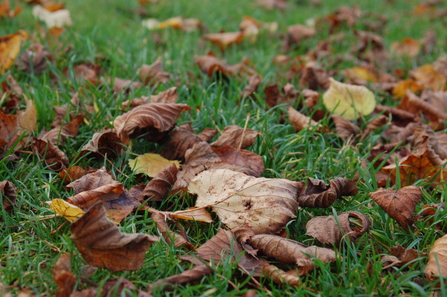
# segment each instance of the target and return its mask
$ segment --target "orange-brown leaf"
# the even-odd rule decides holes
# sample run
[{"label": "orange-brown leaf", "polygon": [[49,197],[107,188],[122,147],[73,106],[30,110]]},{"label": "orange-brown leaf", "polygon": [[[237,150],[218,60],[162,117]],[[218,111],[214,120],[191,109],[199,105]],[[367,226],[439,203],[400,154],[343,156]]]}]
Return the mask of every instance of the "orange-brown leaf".
[{"label": "orange-brown leaf", "polygon": [[422,193],[420,188],[414,185],[410,186],[404,187],[398,190],[392,190],[380,188],[375,192],[369,193],[373,200],[376,201],[379,206],[388,213],[390,217],[397,221],[399,225],[401,225],[408,233],[410,230],[408,226],[409,225],[413,224],[413,217],[415,208],[417,203],[422,197]]},{"label": "orange-brown leaf", "polygon": [[10,211],[12,210],[16,200],[16,188],[12,182],[6,180],[0,182],[0,191],[2,198],[3,207],[6,211]]},{"label": "orange-brown leaf", "polygon": [[50,170],[57,172],[61,171],[67,168],[69,164],[69,161],[64,152],[59,149],[53,142],[44,140],[38,138],[34,138],[33,142],[31,145],[32,150],[42,158],[44,158],[46,164]]},{"label": "orange-brown leaf", "polygon": [[108,219],[102,203],[97,203],[91,208],[80,218],[74,223],[70,227],[72,234],[70,237],[73,241],[81,254],[88,264],[100,268],[105,268],[112,271],[139,270],[144,262],[146,252],[152,243],[159,240],[158,237],[145,234],[129,234],[121,233],[116,225]]},{"label": "orange-brown leaf", "polygon": [[0,36],[0,74],[4,74],[14,63],[15,58],[17,57],[20,52],[21,45],[27,37],[29,35],[25,31],[21,30],[16,33],[4,36]]},{"label": "orange-brown leaf", "polygon": [[255,177],[260,177],[264,170],[264,165],[263,158],[259,155],[247,150],[237,149],[231,146],[224,146],[217,148],[212,148],[215,153],[219,156],[221,160],[230,164],[236,165],[242,167],[248,167],[252,169],[256,173]]},{"label": "orange-brown leaf", "polygon": [[71,273],[70,262],[70,254],[62,254],[59,258],[55,264],[52,272],[54,280],[58,287],[58,291],[56,293],[55,297],[69,297],[73,290],[76,283],[76,277]]},{"label": "orange-brown leaf", "polygon": [[144,65],[139,69],[139,73],[144,84],[148,84],[153,85],[155,84],[169,81],[170,73],[165,72],[163,68],[162,59],[162,57],[160,57],[155,60],[153,64],[149,65]]},{"label": "orange-brown leaf", "polygon": [[444,278],[447,277],[447,235],[446,235],[436,240],[430,250],[429,255],[429,260],[425,269],[424,270],[425,275],[428,281],[432,282],[436,280],[441,276]]},{"label": "orange-brown leaf", "polygon": [[107,157],[109,159],[113,159],[119,156],[122,152],[124,148],[121,140],[115,132],[108,131],[110,132],[95,133],[90,141],[82,147],[81,151],[81,155],[91,152],[93,156],[101,158]]},{"label": "orange-brown leaf", "polygon": [[236,125],[232,125],[225,128],[222,134],[215,142],[211,143],[211,147],[221,147],[227,145],[232,146],[236,148],[243,149],[253,145],[257,136],[262,134],[255,130],[250,129],[242,128]]}]

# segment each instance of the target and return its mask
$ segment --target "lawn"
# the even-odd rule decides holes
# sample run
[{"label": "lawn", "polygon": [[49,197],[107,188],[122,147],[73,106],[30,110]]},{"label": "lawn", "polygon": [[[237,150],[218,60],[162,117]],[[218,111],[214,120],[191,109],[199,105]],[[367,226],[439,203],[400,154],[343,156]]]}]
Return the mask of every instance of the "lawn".
[{"label": "lawn", "polygon": [[[1,122],[0,181],[9,181],[17,197],[12,207],[6,206],[11,197],[3,188],[0,203],[0,294],[39,296],[55,296],[60,289],[54,279],[54,265],[61,255],[68,253],[75,282],[73,291],[84,291],[73,296],[100,296],[105,283],[117,281],[107,288],[109,296],[144,296],[137,290],[148,291],[155,296],[447,296],[443,278],[428,279],[424,272],[434,242],[446,235],[446,209],[442,205],[447,187],[444,177],[445,122],[447,66],[416,73],[419,66],[432,65],[445,54],[447,46],[447,5],[441,1],[425,4],[417,0],[349,1],[321,0],[320,4],[305,0],[288,1],[286,10],[261,8],[255,0],[195,1],[180,0],[142,1],[95,0],[77,0],[64,3],[74,23],[53,39],[45,22],[34,18],[30,1],[10,1],[12,7],[23,6],[23,11],[13,18],[0,16],[0,37],[23,30],[28,32],[15,63],[3,72],[0,58],[0,91],[2,113],[16,116],[27,109],[26,98],[31,99],[37,112],[37,122],[31,120],[31,131],[5,137],[6,124]],[[178,103],[190,106],[173,119],[172,125],[190,124],[196,134],[207,128],[216,129],[216,134],[209,142],[214,142],[230,124],[260,132],[253,144],[245,149],[260,156],[264,165],[261,177],[310,184],[309,178],[330,182],[339,177],[354,183],[357,190],[337,199],[324,208],[300,206],[277,233],[308,246],[326,247],[335,250],[335,260],[328,263],[316,258],[314,268],[299,277],[299,285],[248,275],[238,265],[239,255],[223,256],[219,264],[211,263],[212,273],[174,286],[149,286],[154,282],[185,272],[194,266],[179,256],[198,254],[195,250],[228,226],[219,214],[210,210],[213,223],[177,219],[168,225],[179,233],[182,228],[192,247],[176,245],[165,238],[146,207],[172,212],[194,207],[198,197],[187,191],[172,192],[159,201],[145,201],[116,224],[121,232],[160,236],[160,241],[151,243],[138,270],[114,272],[105,268],[91,268],[71,238],[73,229],[64,217],[55,215],[46,202],[56,199],[66,200],[79,193],[59,176],[58,159],[49,159],[49,145],[37,154],[33,137],[41,138],[42,132],[52,129],[61,106],[66,106],[58,124],[66,124],[82,113],[78,132],[67,137],[59,130],[57,145],[67,158],[66,167],[79,166],[87,170],[105,169],[125,189],[147,184],[151,179],[148,175],[136,173],[129,161],[145,153],[162,153],[171,134],[168,128],[159,142],[148,141],[149,132],[138,135],[122,132],[124,148],[116,157],[82,150],[95,133],[117,129],[114,120],[130,109],[126,100],[159,94],[173,87],[177,87]],[[376,108],[347,122],[358,126],[358,132],[343,138],[333,115],[336,109],[328,110],[323,101],[328,77],[350,84],[362,84],[374,93]],[[306,224],[314,218],[339,214],[354,210],[365,215],[371,223],[369,231],[354,239],[346,235],[337,243],[324,243],[306,234]],[[397,223],[388,210],[379,206],[371,194],[382,188],[396,191],[412,184],[421,193],[405,225]],[[247,16],[255,19],[256,35],[243,35],[243,40],[227,45],[206,40],[203,36],[210,33],[239,32],[241,21]],[[141,82],[140,67],[154,63],[159,56],[169,79],[156,79],[136,87],[117,87],[117,78]],[[160,21],[179,16],[198,19],[203,28],[187,31],[173,27],[147,29],[141,22],[151,17]],[[32,67],[20,67],[20,57],[32,43],[42,43],[49,53],[41,73]],[[438,163],[432,161],[430,153],[422,154],[414,129],[399,144],[382,151],[376,145],[389,145],[399,132],[415,124],[425,131],[427,147],[434,148]],[[311,127],[309,117],[302,129],[295,128],[289,119],[288,106],[317,121]],[[317,28],[312,34],[294,41],[287,28],[295,23]],[[223,64],[202,70],[196,59],[212,52]],[[447,277],[447,243],[437,244],[439,264]],[[254,72],[262,78],[252,94],[242,95]],[[269,262],[296,276],[296,266],[269,258]],[[395,113],[378,109],[378,105],[399,108],[407,112],[406,121]],[[386,115],[385,121],[360,138],[370,121]],[[280,94],[273,105],[265,89],[276,84]],[[407,261],[393,252],[399,245],[414,255]],[[310,88],[319,94],[313,105],[303,90]],[[347,224],[357,231],[363,220],[351,217]],[[362,37],[364,31],[383,38],[383,43]],[[96,74],[94,80],[79,71],[80,64]],[[288,82],[298,91],[284,96],[283,88]],[[23,91],[12,90],[8,75],[12,76]],[[346,17],[334,14],[341,6],[349,7]],[[0,39],[0,57],[11,45]],[[426,42],[427,31],[432,31],[437,39]],[[411,164],[403,162],[409,155],[418,159]],[[71,102],[77,92],[81,104]],[[427,159],[432,163],[423,168],[420,162]],[[123,290],[120,286],[124,281],[130,287]],[[323,73],[324,82],[314,73]],[[445,101],[433,103],[436,96]],[[178,158],[186,169],[185,158]],[[430,105],[415,105],[418,100]],[[227,65],[239,65],[237,71]],[[428,215],[426,205],[433,205]],[[393,253],[396,258],[383,258]],[[141,123],[134,128],[144,130]],[[259,258],[268,258],[259,251]]]}]

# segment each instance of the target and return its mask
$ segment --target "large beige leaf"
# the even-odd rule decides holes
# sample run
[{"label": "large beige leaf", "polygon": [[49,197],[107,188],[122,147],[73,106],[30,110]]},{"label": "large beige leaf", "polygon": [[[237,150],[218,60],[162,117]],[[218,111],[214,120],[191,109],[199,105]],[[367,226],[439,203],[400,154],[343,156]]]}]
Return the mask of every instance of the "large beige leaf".
[{"label": "large beige leaf", "polygon": [[431,249],[429,255],[429,260],[426,267],[424,271],[426,278],[430,281],[435,281],[439,275],[442,275],[444,279],[447,277],[447,235],[444,235],[443,237],[436,240]]},{"label": "large beige leaf", "polygon": [[304,183],[281,179],[257,178],[241,173],[225,169],[214,169],[202,172],[197,177],[193,179],[188,188],[189,192],[198,195],[196,203],[196,207],[212,207],[219,217],[228,227],[233,228],[247,223],[256,233],[273,233],[278,231],[282,228],[293,218],[298,206],[297,199],[297,195],[304,188]]},{"label": "large beige leaf", "polygon": [[334,113],[348,120],[355,120],[362,115],[369,115],[374,109],[376,104],[374,94],[364,86],[351,85],[339,82],[330,77],[330,86],[323,96],[323,102],[326,108]]}]

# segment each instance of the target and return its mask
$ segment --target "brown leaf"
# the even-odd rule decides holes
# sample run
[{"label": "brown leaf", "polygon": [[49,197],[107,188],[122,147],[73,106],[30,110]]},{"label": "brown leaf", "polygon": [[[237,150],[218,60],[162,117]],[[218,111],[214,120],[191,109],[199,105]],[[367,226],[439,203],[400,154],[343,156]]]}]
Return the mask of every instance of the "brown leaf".
[{"label": "brown leaf", "polygon": [[231,146],[224,146],[217,148],[212,148],[214,152],[218,155],[221,160],[230,164],[236,165],[242,167],[248,167],[252,169],[256,173],[255,177],[260,177],[264,170],[264,163],[262,157],[250,151],[246,150],[237,149]]},{"label": "brown leaf", "polygon": [[191,110],[191,108],[185,104],[150,103],[148,103],[137,107],[126,113],[116,118],[113,124],[118,135],[120,136],[124,143],[128,142],[129,138],[134,138],[147,132],[166,132],[170,130],[174,127],[175,123],[181,112]]},{"label": "brown leaf", "polygon": [[38,74],[42,73],[46,70],[46,66],[47,60],[49,60],[51,56],[47,50],[42,44],[38,43],[34,43],[27,48],[20,57],[20,58],[16,63],[19,69],[26,72]]},{"label": "brown leaf", "polygon": [[300,72],[301,76],[299,82],[299,86],[302,88],[306,88],[317,91],[321,88],[321,89],[326,90],[329,88],[330,84],[329,78],[330,78],[329,74],[322,68],[318,66],[315,62],[308,62],[305,66],[301,68]]},{"label": "brown leaf", "polygon": [[143,65],[138,71],[140,75],[141,79],[145,85],[148,84],[153,85],[159,83],[167,82],[169,81],[170,73],[165,72],[163,68],[162,59],[162,57],[160,57],[155,60],[153,64],[149,65]]},{"label": "brown leaf", "polygon": [[23,111],[21,110],[17,112],[18,120],[19,125],[22,130],[27,131],[30,133],[36,132],[37,128],[37,110],[35,106],[34,101],[25,98],[26,104],[26,109]]},{"label": "brown leaf", "polygon": [[209,54],[207,55],[199,56],[195,56],[194,59],[200,70],[209,77],[213,77],[217,73],[218,73],[225,77],[230,77],[236,75],[236,74],[241,75],[247,75],[250,77],[256,73],[253,69],[248,66],[245,60],[243,60],[239,63],[232,65],[227,64],[225,61],[221,61],[213,55]]},{"label": "brown leaf", "polygon": [[376,201],[379,206],[388,213],[390,217],[397,221],[407,232],[411,232],[408,226],[409,225],[413,224],[413,220],[414,210],[418,201],[422,198],[422,193],[420,188],[414,185],[410,186],[404,187],[398,190],[392,190],[380,188],[376,192],[368,193],[374,201]]},{"label": "brown leaf", "polygon": [[[337,220],[332,216],[321,216],[313,218],[306,223],[306,235],[313,237],[325,244],[334,244],[338,245],[344,236],[348,235],[351,241],[355,241],[359,237],[368,231],[371,224],[370,220],[363,214],[355,211],[350,211],[339,214]],[[351,217],[360,221],[361,229],[351,227],[350,217]]]},{"label": "brown leaf", "polygon": [[138,81],[128,80],[116,77],[113,80],[113,91],[117,93],[121,92],[119,91],[129,92],[129,90],[137,89],[143,87],[143,83],[142,83]]},{"label": "brown leaf", "polygon": [[281,236],[263,234],[259,234],[252,237],[249,243],[252,247],[257,249],[267,256],[275,259],[284,263],[295,264],[298,266],[299,273],[302,275],[313,269],[313,265],[314,261],[308,255],[315,257],[326,263],[332,262],[336,260],[334,251],[330,249],[313,246],[308,247],[296,241],[280,237]]},{"label": "brown leaf", "polygon": [[313,127],[318,126],[318,123],[301,113],[296,110],[291,106],[288,106],[288,110],[289,120],[294,127],[295,128],[295,132],[298,132],[304,129]]},{"label": "brown leaf", "polygon": [[243,32],[224,32],[222,33],[218,33],[206,34],[202,36],[202,38],[211,42],[216,45],[219,49],[223,51],[224,50],[231,45],[241,43],[244,38],[244,36]]},{"label": "brown leaf", "polygon": [[61,126],[63,121],[66,117],[69,109],[71,111],[69,114],[70,118],[70,122],[76,118],[82,115],[87,116],[94,113],[94,107],[85,103],[79,97],[78,93],[75,93],[70,101],[70,104],[65,104],[61,106],[54,107],[54,109],[56,116],[51,126],[51,127],[55,128]]},{"label": "brown leaf", "polygon": [[152,213],[151,218],[156,222],[158,230],[162,233],[162,235],[164,238],[169,244],[174,243],[175,246],[178,247],[185,245],[188,249],[193,250],[194,248],[189,241],[185,233],[183,237],[181,234],[173,232],[169,227],[166,220],[171,218],[168,216],[163,215],[163,213],[158,211],[154,209],[151,210]]},{"label": "brown leaf", "polygon": [[[0,113],[0,140],[2,140],[2,146],[5,146],[4,150],[8,150],[14,146],[15,142],[19,139],[21,132],[18,122],[17,116],[4,114],[1,110]],[[17,150],[21,148],[23,144],[20,140],[16,145],[14,149]]]},{"label": "brown leaf", "polygon": [[314,37],[316,33],[316,32],[315,28],[310,28],[300,24],[294,24],[296,25],[292,25],[287,28],[287,33],[285,41],[285,45],[286,49],[289,49],[292,45],[299,44],[302,40],[307,38]]},{"label": "brown leaf", "polygon": [[293,218],[298,206],[296,199],[297,195],[303,189],[303,183],[290,181],[285,179],[278,179],[256,178],[245,174],[224,169],[212,169],[204,171],[200,174],[189,184],[188,191],[193,194],[197,194],[196,207],[212,207],[224,224],[231,228],[245,224],[253,228],[256,233],[273,233],[279,231]]},{"label": "brown leaf", "polygon": [[111,271],[139,270],[144,262],[146,252],[152,243],[160,239],[155,236],[144,234],[129,234],[121,233],[114,223],[107,219],[106,213],[102,203],[97,203],[91,208],[80,218],[75,223],[71,224],[70,229],[72,233],[70,237],[73,241],[81,254],[88,264],[100,268],[105,268]]},{"label": "brown leaf", "polygon": [[0,182],[0,191],[2,198],[3,207],[6,211],[10,212],[12,210],[16,200],[16,188],[13,183],[6,180]]},{"label": "brown leaf", "polygon": [[191,148],[197,143],[211,139],[218,132],[215,129],[207,130],[209,134],[210,133],[206,140],[202,139],[200,135],[196,135],[193,130],[190,124],[184,124],[179,127],[175,128],[172,135],[170,140],[160,154],[164,157],[170,160],[179,160],[184,161],[184,157],[187,150]]},{"label": "brown leaf", "polygon": [[429,255],[429,260],[425,269],[424,268],[424,273],[428,281],[432,282],[436,280],[441,276],[444,278],[447,277],[447,235],[444,236],[436,240],[430,250]]},{"label": "brown leaf", "polygon": [[75,180],[80,178],[85,175],[89,173],[95,172],[95,170],[84,170],[82,167],[78,166],[72,166],[67,169],[62,170],[58,175],[63,181],[65,183],[69,183],[74,181]]},{"label": "brown leaf", "polygon": [[348,120],[336,115],[332,115],[331,117],[335,124],[336,130],[336,132],[339,136],[347,141],[352,142],[355,140],[358,135],[360,131],[360,128],[356,125],[349,121]]},{"label": "brown leaf", "polygon": [[107,157],[109,159],[113,159],[119,156],[122,152],[124,148],[121,140],[115,132],[104,132],[102,133],[95,133],[92,138],[87,144],[82,147],[81,152],[81,156],[89,152],[94,154],[90,154],[96,157],[103,158]]},{"label": "brown leaf", "polygon": [[168,278],[158,280],[155,282],[149,285],[149,290],[163,286],[164,286],[163,290],[173,290],[174,287],[171,285],[182,285],[194,282],[200,280],[207,275],[213,274],[214,270],[208,266],[204,265],[197,265],[191,269],[183,271],[182,273],[168,277]]},{"label": "brown leaf", "polygon": [[412,38],[407,37],[402,40],[398,42],[394,42],[391,46],[390,51],[396,55],[402,56],[406,56],[412,58],[416,57],[419,54],[421,46],[418,41]]},{"label": "brown leaf", "polygon": [[65,169],[69,166],[69,161],[64,152],[59,149],[53,142],[44,140],[38,138],[34,138],[33,142],[31,145],[32,150],[42,158],[44,158],[46,166],[48,166],[51,171],[59,172]]},{"label": "brown leaf", "polygon": [[58,126],[49,131],[42,131],[39,136],[40,139],[51,142],[57,145],[59,145],[63,143],[67,137],[76,137],[79,130],[80,124],[84,122],[84,118],[83,115],[77,115],[70,120],[70,122],[60,126]]},{"label": "brown leaf", "polygon": [[221,147],[227,145],[232,146],[239,149],[244,149],[248,147],[253,145],[257,136],[262,134],[255,130],[250,129],[242,128],[236,125],[232,125],[225,128],[222,134],[215,142],[211,143],[211,147]]},{"label": "brown leaf", "polygon": [[330,185],[324,183],[324,181],[311,178],[308,178],[308,185],[304,193],[302,194],[298,191],[298,202],[301,207],[311,207],[315,208],[317,207],[326,208],[333,204],[336,199],[345,196],[351,196],[356,195],[358,191],[356,187],[355,182],[346,178],[335,177],[337,178],[330,180]]},{"label": "brown leaf", "polygon": [[406,249],[399,245],[391,248],[391,254],[399,259],[399,263],[395,265],[399,267],[407,264],[411,262],[414,262],[410,264],[413,265],[417,262],[413,261],[420,257],[424,257],[427,255],[424,253],[422,253],[414,249]]},{"label": "brown leaf", "polygon": [[411,76],[418,82],[425,86],[426,88],[430,88],[434,91],[439,91],[444,90],[447,82],[447,77],[440,73],[436,71],[432,65],[428,64],[417,68],[410,71]]},{"label": "brown leaf", "polygon": [[149,201],[162,201],[167,194],[169,190],[174,184],[177,178],[178,169],[176,165],[172,164],[156,175],[146,186],[143,191],[143,196],[149,198]]},{"label": "brown leaf", "polygon": [[194,221],[210,223],[213,222],[213,221],[210,214],[208,213],[204,207],[200,208],[194,207],[192,207],[185,210],[177,211],[173,212],[165,211],[160,211],[149,208],[148,209],[149,212],[155,211],[173,219],[179,219],[190,220]]},{"label": "brown leaf", "polygon": [[265,88],[264,92],[266,96],[266,102],[269,107],[273,107],[279,104],[283,103],[292,105],[293,104],[298,100],[299,94],[299,93],[292,84],[288,83],[284,85],[282,89],[284,94],[281,94],[277,85],[276,84]]},{"label": "brown leaf", "polygon": [[252,76],[249,81],[248,86],[247,84],[242,92],[242,97],[249,97],[251,96],[257,91],[258,87],[262,81],[262,78],[259,74]]},{"label": "brown leaf", "polygon": [[23,31],[24,30],[20,30],[16,33],[3,36],[0,36],[0,74],[4,74],[14,63],[14,59],[17,57],[20,52],[20,48],[22,43],[26,40],[28,36],[27,32]]},{"label": "brown leaf", "polygon": [[22,12],[22,7],[17,4],[16,3],[15,10],[12,10],[10,7],[9,0],[5,0],[1,3],[0,4],[0,18],[4,18],[2,17],[9,18],[13,18]]},{"label": "brown leaf", "polygon": [[276,9],[281,10],[283,11],[287,9],[287,0],[258,0],[256,3],[256,5],[264,8],[269,10]]},{"label": "brown leaf", "polygon": [[58,287],[58,291],[56,293],[55,297],[69,297],[73,290],[76,283],[76,277],[71,273],[70,262],[70,254],[62,254],[57,261],[54,266],[52,274],[53,274],[53,278]]},{"label": "brown leaf", "polygon": [[178,97],[177,89],[176,87],[172,87],[156,95],[151,95],[151,103],[168,103],[173,104],[177,101]]},{"label": "brown leaf", "polygon": [[273,265],[267,265],[262,267],[262,272],[266,277],[270,278],[276,283],[281,284],[285,284],[285,283],[293,287],[297,287],[301,285],[301,282],[298,276],[289,274],[286,272]]},{"label": "brown leaf", "polygon": [[361,139],[363,139],[376,129],[380,128],[386,124],[388,123],[388,117],[383,115],[379,115],[371,120],[367,125],[365,129],[362,134]]}]

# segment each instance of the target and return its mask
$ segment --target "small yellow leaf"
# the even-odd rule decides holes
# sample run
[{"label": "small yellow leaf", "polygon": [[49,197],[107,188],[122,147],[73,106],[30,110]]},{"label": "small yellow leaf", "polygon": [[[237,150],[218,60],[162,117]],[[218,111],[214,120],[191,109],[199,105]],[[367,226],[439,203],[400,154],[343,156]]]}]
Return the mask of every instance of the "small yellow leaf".
[{"label": "small yellow leaf", "polygon": [[17,113],[19,125],[22,129],[27,130],[31,132],[35,132],[37,129],[37,111],[33,100],[25,99],[26,101],[26,109],[23,111],[18,111]]},{"label": "small yellow leaf", "polygon": [[14,63],[15,58],[17,57],[20,52],[20,46],[28,36],[27,32],[21,30],[16,33],[4,36],[0,36],[0,74],[5,73]]},{"label": "small yellow leaf", "polygon": [[370,114],[374,109],[376,104],[374,94],[364,86],[351,85],[339,82],[330,77],[330,86],[323,96],[323,102],[326,108],[336,114],[348,120],[355,120],[361,116]]},{"label": "small yellow leaf", "polygon": [[59,215],[64,216],[69,222],[73,222],[75,221],[84,214],[84,211],[80,208],[61,199],[55,199],[50,201],[46,201],[47,204],[49,204],[51,210],[55,212]]},{"label": "small yellow leaf", "polygon": [[130,167],[134,170],[135,173],[142,173],[147,175],[151,177],[154,177],[160,172],[171,165],[171,164],[175,164],[179,169],[179,161],[171,161],[162,157],[158,154],[147,153],[139,156],[135,159],[130,159],[129,162]]}]

